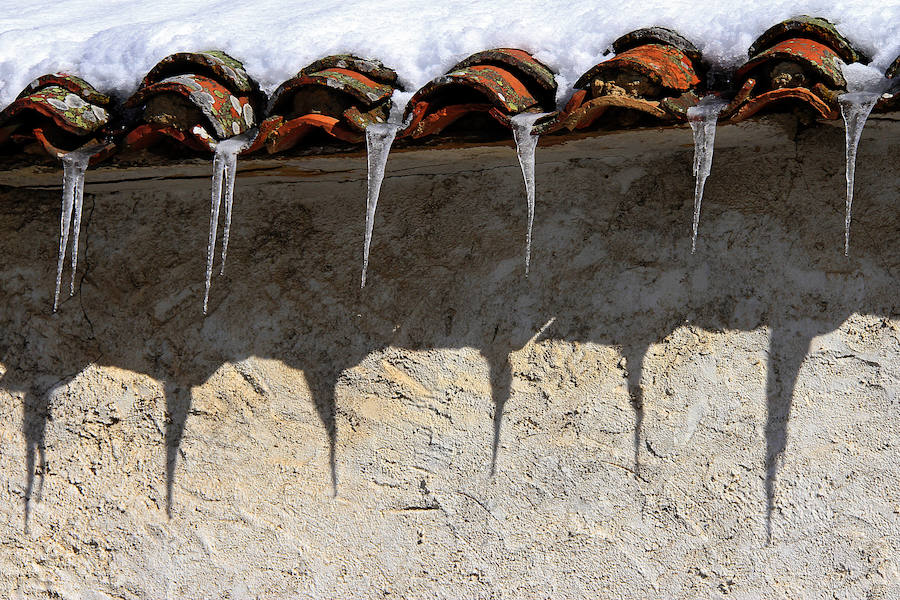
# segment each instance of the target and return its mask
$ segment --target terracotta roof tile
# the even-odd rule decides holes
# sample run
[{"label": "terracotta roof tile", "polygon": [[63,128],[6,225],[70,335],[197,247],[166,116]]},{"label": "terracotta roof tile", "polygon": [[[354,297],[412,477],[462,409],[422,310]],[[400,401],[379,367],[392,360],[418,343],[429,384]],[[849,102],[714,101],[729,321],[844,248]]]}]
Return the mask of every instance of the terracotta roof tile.
[{"label": "terracotta roof tile", "polygon": [[62,73],[56,73],[39,77],[28,85],[13,103],[0,112],[0,145],[9,150],[17,147],[29,151],[42,151],[53,157],[87,146],[99,146],[104,136],[103,130],[110,120],[109,105],[111,100],[80,78]]},{"label": "terracotta roof tile", "polygon": [[770,28],[755,41],[748,52],[749,60],[737,70],[736,76],[739,83],[739,91],[728,107],[722,112],[722,117],[737,121],[746,119],[764,109],[769,110],[777,106],[804,105],[816,118],[835,119],[840,117],[837,97],[846,91],[847,83],[841,71],[842,61],[854,62],[864,58],[827,20],[803,16],[789,19]]},{"label": "terracotta roof tile", "polygon": [[255,126],[261,99],[256,83],[246,74],[240,62],[217,50],[194,53],[177,53],[163,59],[147,75],[136,93],[124,103],[126,108],[143,110],[130,124],[123,141],[125,147],[135,149],[150,147],[167,138],[196,151],[214,151],[216,142],[242,133]]},{"label": "terracotta roof tile", "polygon": [[545,106],[552,106],[555,102],[557,84],[553,72],[545,65],[523,50],[508,48],[500,48],[479,52],[472,55],[452,67],[448,72],[453,72],[477,65],[494,65],[515,74],[520,81],[524,82],[533,95]]},{"label": "terracotta roof tile", "polygon": [[538,126],[538,132],[545,133],[591,129],[602,125],[616,127],[629,126],[646,122],[669,123],[686,121],[685,110],[698,102],[702,85],[700,55],[693,45],[673,31],[656,27],[632,32],[616,41],[613,46],[618,52],[614,57],[599,63],[582,75],[575,84],[576,92],[565,108],[556,118]]},{"label": "terracotta roof tile", "polygon": [[[840,63],[867,60],[829,21],[802,15],[776,24],[760,36],[749,49],[747,62],[736,71],[734,90],[726,77],[709,84],[716,88],[707,90],[707,68],[697,47],[674,31],[658,27],[635,30],[613,42],[614,56],[595,65],[579,78],[563,110],[556,111],[557,84],[552,70],[521,49],[495,48],[471,55],[414,93],[406,109],[406,127],[397,134],[407,145],[435,135],[441,139],[494,138],[510,126],[511,117],[521,113],[551,113],[535,122],[533,132],[540,135],[686,122],[686,111],[709,92],[733,98],[720,118],[740,121],[763,111],[792,110],[800,104],[815,118],[839,119],[837,96],[847,90]],[[302,146],[309,150],[330,139],[337,145],[363,143],[367,126],[389,120],[393,93],[401,89],[398,74],[377,60],[345,54],[327,56],[308,65],[278,87],[269,100],[240,61],[218,50],[176,53],[162,59],[144,78],[137,92],[121,106],[75,75],[56,73],[36,78],[0,115],[0,150],[9,155],[36,152],[54,156],[83,147],[100,147],[95,161],[120,149],[150,148],[159,145],[209,154],[219,141],[258,126],[259,134],[246,152],[280,153]],[[900,109],[899,84],[878,103],[877,111]],[[885,74],[889,78],[900,76],[900,56]]]},{"label": "terracotta roof tile", "polygon": [[860,62],[868,64],[869,60],[867,56],[853,46],[851,42],[841,34],[831,22],[822,18],[803,15],[787,19],[772,26],[757,38],[748,51],[748,56],[752,58],[781,41],[799,38],[817,41],[829,47],[846,63]]},{"label": "terracotta roof tile", "polygon": [[334,55],[317,61],[301,70],[297,75],[279,86],[268,102],[267,115],[256,141],[246,152],[254,152],[265,146],[270,153],[286,151],[294,147],[313,132],[319,132],[335,140],[353,143],[362,141],[366,127],[374,123],[386,122],[390,112],[392,94],[398,89],[397,74],[377,61],[349,55]]},{"label": "terracotta roof tile", "polygon": [[509,128],[511,117],[524,112],[547,112],[554,108],[555,84],[551,85],[549,79],[550,70],[526,52],[512,49],[495,49],[475,54],[461,62],[443,76],[437,78],[417,91],[407,106],[406,117],[409,123],[397,137],[420,138],[441,133],[447,128],[461,119],[475,115],[488,116],[504,128]]}]

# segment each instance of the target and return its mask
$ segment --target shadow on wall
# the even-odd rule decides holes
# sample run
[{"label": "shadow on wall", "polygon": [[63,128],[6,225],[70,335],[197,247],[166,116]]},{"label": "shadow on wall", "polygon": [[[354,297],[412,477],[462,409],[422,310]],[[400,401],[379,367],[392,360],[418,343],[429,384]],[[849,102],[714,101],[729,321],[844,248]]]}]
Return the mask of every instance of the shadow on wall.
[{"label": "shadow on wall", "polygon": [[621,349],[635,411],[634,472],[640,477],[643,405],[655,402],[642,388],[642,365],[648,349],[685,324],[711,331],[769,329],[765,486],[770,537],[779,457],[786,450],[792,393],[811,338],[837,329],[852,313],[895,315],[892,289],[899,258],[894,193],[878,175],[894,166],[878,164],[896,153],[878,152],[864,141],[858,191],[850,260],[842,255],[842,131],[826,127],[801,134],[789,148],[769,152],[719,151],[707,189],[697,254],[690,255],[691,150],[634,159],[642,173],[624,193],[615,170],[591,158],[554,165],[552,150],[538,152],[538,206],[531,277],[523,276],[524,202],[514,152],[499,169],[448,175],[406,175],[386,180],[378,212],[368,288],[358,290],[363,224],[364,182],[238,185],[228,273],[214,282],[209,317],[202,318],[200,289],[205,262],[206,192],[172,190],[91,196],[89,179],[80,292],[50,315],[58,202],[56,192],[6,191],[0,199],[0,249],[7,258],[0,300],[3,310],[0,359],[7,369],[0,386],[25,396],[23,430],[27,443],[26,529],[31,501],[39,501],[51,392],[92,364],[113,365],[165,381],[167,507],[171,515],[179,449],[191,409],[191,388],[203,383],[224,363],[252,356],[276,359],[303,372],[328,444],[331,483],[338,492],[338,471],[335,389],[343,372],[380,349],[478,348],[489,365],[494,407],[493,472],[502,442],[502,422],[513,379],[509,358],[552,319],[542,338],[609,345]]}]

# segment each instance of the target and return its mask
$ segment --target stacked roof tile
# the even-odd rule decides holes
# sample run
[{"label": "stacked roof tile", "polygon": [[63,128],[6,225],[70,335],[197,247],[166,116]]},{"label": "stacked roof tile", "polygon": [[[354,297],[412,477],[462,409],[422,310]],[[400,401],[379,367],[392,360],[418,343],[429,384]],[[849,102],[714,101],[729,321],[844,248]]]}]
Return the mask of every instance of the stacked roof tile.
[{"label": "stacked roof tile", "polygon": [[[839,119],[838,96],[848,90],[841,64],[868,61],[830,22],[814,17],[797,17],[775,25],[758,38],[748,51],[748,60],[730,77],[708,77],[709,66],[694,45],[676,32],[658,27],[636,30],[613,43],[614,56],[599,62],[580,77],[563,109],[556,110],[557,85],[552,70],[525,51],[508,48],[490,49],[470,56],[416,92],[407,105],[398,137],[413,145],[426,138],[495,138],[511,127],[511,118],[523,113],[542,113],[533,130],[542,135],[564,135],[571,132],[680,124],[687,120],[686,110],[711,93],[729,102],[720,119],[735,123],[763,112],[798,111],[814,119]],[[57,157],[77,149],[88,150],[94,163],[119,152],[148,150],[165,155],[214,152],[217,142],[257,127],[260,133],[244,153],[281,153],[311,147],[362,143],[367,126],[389,120],[394,93],[403,90],[396,72],[378,61],[349,55],[328,56],[304,68],[267,98],[240,61],[220,51],[181,52],[162,59],[146,76],[134,96],[119,104],[76,76],[60,73],[43,76],[32,82],[0,115],[0,154],[43,154]],[[881,101],[876,110],[897,110],[900,103],[900,82]],[[900,75],[900,56],[884,75],[892,80]]]},{"label": "stacked roof tile", "polygon": [[363,140],[366,127],[374,123],[384,123],[389,117],[392,94],[399,89],[397,73],[377,61],[349,55],[334,55],[319,60],[299,71],[297,75],[279,86],[268,101],[266,117],[260,128],[260,134],[247,152],[254,152],[264,146],[270,154],[291,149],[308,137],[318,133],[344,142],[355,143]]}]

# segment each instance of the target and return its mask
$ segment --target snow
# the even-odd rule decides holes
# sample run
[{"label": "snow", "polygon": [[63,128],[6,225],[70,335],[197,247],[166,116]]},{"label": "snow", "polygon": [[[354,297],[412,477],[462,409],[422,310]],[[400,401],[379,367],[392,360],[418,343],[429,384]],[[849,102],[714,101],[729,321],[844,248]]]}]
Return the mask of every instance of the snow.
[{"label": "snow", "polygon": [[847,83],[847,88],[848,92],[871,92],[878,93],[886,91],[890,86],[892,82],[884,77],[883,70],[878,69],[872,65],[864,65],[860,63],[842,65],[842,73]]},{"label": "snow", "polygon": [[705,97],[695,106],[687,109],[687,117],[693,133],[694,148],[693,174],[695,178],[695,187],[691,253],[695,253],[696,247],[702,198],[706,180],[710,174],[713,158],[716,127],[718,116],[727,104],[718,97],[710,95]]},{"label": "snow", "polygon": [[844,2],[766,0],[699,4],[682,0],[635,3],[623,0],[576,3],[542,0],[503,2],[464,0],[425,3],[411,0],[336,2],[288,2],[272,0],[239,3],[216,0],[141,2],[134,0],[65,0],[54,2],[31,0],[1,0],[0,19],[0,106],[5,106],[37,75],[60,70],[77,73],[102,90],[124,96],[133,93],[142,76],[161,58],[176,51],[221,48],[239,59],[268,92],[305,65],[327,54],[346,52],[377,58],[398,71],[407,89],[415,90],[473,52],[505,45],[529,50],[558,73],[559,100],[566,100],[576,79],[599,60],[614,39],[630,30],[655,25],[673,28],[694,42],[716,65],[731,66],[741,63],[750,44],[760,33],[780,20],[802,13],[829,17],[848,38],[874,57],[874,65],[883,71],[900,51],[900,2],[877,3],[859,0]]}]

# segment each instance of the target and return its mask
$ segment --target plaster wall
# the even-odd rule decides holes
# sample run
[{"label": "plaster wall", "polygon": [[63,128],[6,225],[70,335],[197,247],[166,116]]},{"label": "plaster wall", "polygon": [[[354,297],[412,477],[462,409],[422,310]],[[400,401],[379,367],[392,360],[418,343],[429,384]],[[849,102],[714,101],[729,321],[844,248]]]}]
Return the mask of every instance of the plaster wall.
[{"label": "plaster wall", "polygon": [[77,293],[51,314],[59,214],[58,171],[19,171],[0,178],[0,521],[0,596],[18,598],[748,598],[897,598],[900,594],[900,330],[897,154],[900,128],[887,118],[869,124],[861,143],[850,258],[843,257],[843,130],[829,125],[798,132],[789,119],[722,128],[703,207],[697,253],[689,253],[692,192],[690,131],[682,129],[601,136],[538,148],[536,220],[530,277],[523,277],[525,205],[519,168],[511,147],[416,150],[392,155],[377,214],[368,286],[359,290],[365,196],[364,156],[241,162],[227,270],[213,281],[209,317],[201,314],[209,199],[209,164],[89,171]]}]

